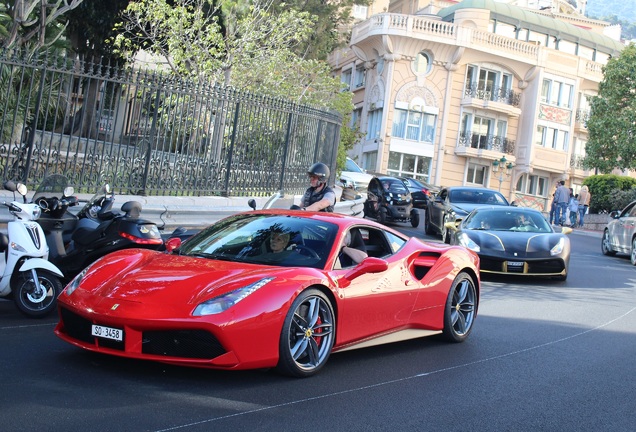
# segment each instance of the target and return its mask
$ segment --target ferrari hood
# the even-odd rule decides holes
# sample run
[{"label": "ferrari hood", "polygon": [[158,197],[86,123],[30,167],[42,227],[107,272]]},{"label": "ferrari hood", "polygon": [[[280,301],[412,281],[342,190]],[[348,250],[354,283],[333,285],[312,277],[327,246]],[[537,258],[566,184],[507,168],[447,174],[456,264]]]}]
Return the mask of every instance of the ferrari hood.
[{"label": "ferrari hood", "polygon": [[78,288],[93,295],[119,301],[142,302],[147,305],[158,304],[164,305],[168,302],[174,304],[195,305],[226,292],[250,284],[271,274],[271,266],[267,275],[264,273],[265,267],[248,264],[172,255],[139,249],[133,249],[112,254],[101,260],[88,271]]}]

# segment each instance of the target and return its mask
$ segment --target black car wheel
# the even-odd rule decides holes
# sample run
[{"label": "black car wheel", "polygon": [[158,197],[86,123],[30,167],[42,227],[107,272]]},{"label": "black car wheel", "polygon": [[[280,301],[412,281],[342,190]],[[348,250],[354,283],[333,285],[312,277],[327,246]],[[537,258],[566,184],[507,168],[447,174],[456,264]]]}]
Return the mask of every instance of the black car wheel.
[{"label": "black car wheel", "polygon": [[382,224],[384,224],[387,222],[388,218],[388,212],[386,208],[383,207],[379,209],[378,216],[378,222]]},{"label": "black car wheel", "polygon": [[463,342],[471,332],[477,311],[478,303],[477,290],[473,280],[466,272],[460,272],[453,282],[446,301],[444,313],[444,326],[442,335],[445,340],[452,342]]},{"label": "black car wheel", "polygon": [[617,253],[616,252],[612,250],[609,239],[609,235],[608,230],[605,230],[603,234],[601,246],[603,254],[609,256],[613,256]]},{"label": "black car wheel", "polygon": [[429,235],[433,235],[434,234],[430,220],[430,215],[429,217],[430,211],[429,213],[428,208],[425,213],[424,220],[424,228],[425,234]]},{"label": "black car wheel", "polygon": [[632,240],[630,257],[631,264],[636,266],[636,237],[633,239]]},{"label": "black car wheel", "polygon": [[309,289],[301,293],[294,301],[288,312],[284,322],[280,340],[278,369],[282,374],[298,377],[308,377],[318,372],[326,363],[330,355],[335,339],[335,323],[333,309],[327,297],[317,289]]},{"label": "black car wheel", "polygon": [[412,209],[410,215],[410,221],[413,228],[417,228],[419,226],[420,220],[420,216],[418,210],[414,209]]}]

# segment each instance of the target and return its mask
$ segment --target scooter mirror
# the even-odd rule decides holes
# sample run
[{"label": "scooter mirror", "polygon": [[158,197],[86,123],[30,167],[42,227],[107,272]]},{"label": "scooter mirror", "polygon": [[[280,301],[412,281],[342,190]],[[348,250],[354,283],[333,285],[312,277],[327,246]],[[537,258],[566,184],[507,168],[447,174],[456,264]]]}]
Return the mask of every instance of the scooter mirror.
[{"label": "scooter mirror", "polygon": [[18,183],[17,186],[17,190],[20,195],[25,196],[27,193],[27,186],[21,183]]},{"label": "scooter mirror", "polygon": [[68,186],[64,188],[63,195],[64,197],[68,197],[72,196],[74,192],[74,188],[72,186]]}]

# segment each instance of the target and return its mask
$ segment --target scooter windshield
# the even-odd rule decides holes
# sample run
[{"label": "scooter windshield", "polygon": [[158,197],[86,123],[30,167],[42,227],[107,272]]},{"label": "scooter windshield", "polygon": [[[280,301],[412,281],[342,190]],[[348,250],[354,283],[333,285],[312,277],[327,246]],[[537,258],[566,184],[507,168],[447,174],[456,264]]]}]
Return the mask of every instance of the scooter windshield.
[{"label": "scooter windshield", "polygon": [[58,174],[54,174],[49,176],[45,178],[39,186],[31,200],[36,203],[39,198],[51,198],[53,197],[62,198],[65,189],[68,185],[68,179],[63,175]]}]

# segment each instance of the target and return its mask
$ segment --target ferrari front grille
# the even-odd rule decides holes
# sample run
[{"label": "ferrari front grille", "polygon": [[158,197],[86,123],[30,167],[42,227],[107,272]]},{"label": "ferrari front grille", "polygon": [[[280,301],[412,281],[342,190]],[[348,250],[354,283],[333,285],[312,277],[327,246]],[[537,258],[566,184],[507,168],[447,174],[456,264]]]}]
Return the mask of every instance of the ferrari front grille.
[{"label": "ferrari front grille", "polygon": [[92,322],[76,314],[65,308],[61,308],[61,317],[64,324],[64,332],[71,338],[93,345],[122,351],[125,349],[124,341],[118,341],[101,338],[97,338],[91,334]]},{"label": "ferrari front grille", "polygon": [[166,330],[164,331],[147,331],[143,332],[142,345],[142,353],[147,354],[175,357],[205,359],[213,359],[226,352],[218,340],[209,332],[202,330]]},{"label": "ferrari front grille", "polygon": [[62,321],[64,325],[63,330],[70,337],[87,343],[94,344],[94,338],[91,334],[91,322],[88,320],[76,314],[65,308],[61,308],[60,312]]}]

